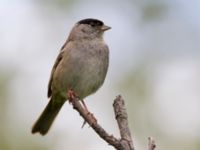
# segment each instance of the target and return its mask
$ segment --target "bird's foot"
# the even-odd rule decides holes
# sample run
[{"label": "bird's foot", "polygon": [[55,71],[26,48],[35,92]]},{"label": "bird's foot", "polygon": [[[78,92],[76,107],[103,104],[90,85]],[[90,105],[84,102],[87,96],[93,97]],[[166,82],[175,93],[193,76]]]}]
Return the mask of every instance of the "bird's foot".
[{"label": "bird's foot", "polygon": [[82,103],[85,110],[89,113],[90,113],[87,107],[87,106],[83,100],[81,100],[81,104]]},{"label": "bird's foot", "polygon": [[77,96],[75,92],[71,89],[69,89],[67,93],[68,99],[69,99],[69,103],[73,101]]},{"label": "bird's foot", "polygon": [[[87,107],[85,103],[83,102],[85,101],[81,101],[85,109],[85,112],[86,110],[88,117],[89,115],[90,120],[89,124],[92,125],[96,124],[97,123],[97,119],[94,117],[93,113],[90,112]],[[86,123],[86,121],[85,119],[82,125],[82,129],[85,125]]]},{"label": "bird's foot", "polygon": [[[88,114],[87,115],[91,117],[89,117],[90,119],[90,123],[89,121],[90,126],[95,125],[93,124],[97,124],[97,120],[92,113],[88,112]],[[82,128],[83,128],[87,122],[86,121],[85,119],[81,127]]]}]

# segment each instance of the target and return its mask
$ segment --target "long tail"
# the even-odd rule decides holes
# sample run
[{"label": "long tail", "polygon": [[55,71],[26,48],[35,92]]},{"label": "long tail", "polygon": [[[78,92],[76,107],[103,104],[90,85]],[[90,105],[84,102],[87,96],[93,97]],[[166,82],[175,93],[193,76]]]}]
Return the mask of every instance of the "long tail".
[{"label": "long tail", "polygon": [[58,104],[53,103],[52,99],[51,99],[46,107],[39,118],[38,119],[34,125],[32,129],[32,132],[33,134],[38,132],[42,135],[45,135],[47,133],[51,126],[53,122],[61,108],[64,103],[64,100],[62,103],[58,103]]}]

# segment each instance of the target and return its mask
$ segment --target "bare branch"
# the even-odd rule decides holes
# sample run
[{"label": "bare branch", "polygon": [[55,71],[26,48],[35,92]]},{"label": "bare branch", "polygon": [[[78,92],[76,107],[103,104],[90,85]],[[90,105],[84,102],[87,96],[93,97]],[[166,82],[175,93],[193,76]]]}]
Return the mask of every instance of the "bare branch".
[{"label": "bare branch", "polygon": [[127,150],[134,150],[133,142],[131,137],[131,133],[129,128],[128,125],[128,117],[125,106],[124,101],[120,95],[119,96],[118,95],[114,101],[113,105],[115,114],[115,117],[117,121],[120,132],[121,138],[121,142],[123,143]]},{"label": "bare branch", "polygon": [[[118,139],[112,135],[107,133],[98,123],[97,120],[92,113],[91,113],[85,108],[81,105],[80,100],[79,100],[75,97],[71,99],[70,98],[70,102],[72,103],[74,109],[78,111],[80,115],[84,118],[85,122],[87,122],[94,130],[98,135],[110,145],[111,145],[117,150],[134,150],[133,142],[131,137],[131,133],[129,128],[128,125],[128,116],[125,107],[124,101],[122,97],[121,96],[117,96],[113,104],[115,115],[118,125],[120,132],[121,139]],[[154,150],[156,146],[154,141],[151,137],[150,139],[149,137],[148,150]]]},{"label": "bare branch", "polygon": [[94,130],[99,136],[109,144],[113,146],[118,150],[124,150],[120,142],[121,141],[117,139],[112,135],[108,134],[97,122],[98,121],[94,121],[94,116],[90,115],[91,113],[89,112],[85,109],[84,109],[80,103],[80,101],[76,98],[70,101],[71,103],[72,101],[73,108],[79,112],[79,113],[84,119]]}]

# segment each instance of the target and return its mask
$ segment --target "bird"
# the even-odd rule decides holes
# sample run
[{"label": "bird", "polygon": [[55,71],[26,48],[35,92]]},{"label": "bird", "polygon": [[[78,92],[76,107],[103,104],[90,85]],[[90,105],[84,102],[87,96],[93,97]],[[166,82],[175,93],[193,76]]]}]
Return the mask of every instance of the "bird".
[{"label": "bird", "polygon": [[88,18],[78,21],[72,28],[66,41],[60,50],[52,69],[49,81],[48,88],[47,97],[49,98],[49,102],[40,116],[33,126],[32,129],[32,133],[39,133],[44,136],[49,130],[64,103],[69,99],[70,91],[76,94],[79,100],[83,102],[84,98],[96,92],[103,84],[108,70],[109,62],[109,49],[107,45],[104,40],[104,32],[112,28],[104,24],[104,22],[100,20],[91,18]]}]

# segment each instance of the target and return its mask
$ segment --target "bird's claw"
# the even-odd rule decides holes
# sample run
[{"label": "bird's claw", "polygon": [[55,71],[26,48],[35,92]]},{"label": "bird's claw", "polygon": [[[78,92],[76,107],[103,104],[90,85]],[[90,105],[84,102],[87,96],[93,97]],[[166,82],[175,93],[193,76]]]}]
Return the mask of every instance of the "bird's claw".
[{"label": "bird's claw", "polygon": [[77,96],[75,92],[71,89],[69,91],[68,89],[67,95],[70,103],[71,102],[77,97]]}]

